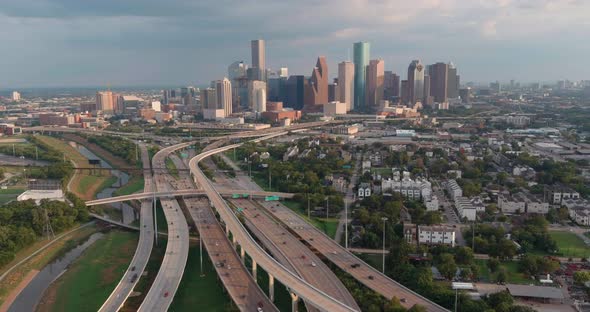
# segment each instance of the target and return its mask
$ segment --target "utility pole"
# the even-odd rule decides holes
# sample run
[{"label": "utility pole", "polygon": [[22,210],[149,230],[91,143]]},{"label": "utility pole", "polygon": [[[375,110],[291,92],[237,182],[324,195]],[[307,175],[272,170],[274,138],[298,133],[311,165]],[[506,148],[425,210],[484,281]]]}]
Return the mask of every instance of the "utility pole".
[{"label": "utility pole", "polygon": [[381,218],[383,221],[383,245],[382,262],[382,272],[384,275],[385,267],[385,236],[386,226],[386,222],[388,219],[387,217],[383,217]]},{"label": "utility pole", "polygon": [[308,209],[307,208],[308,212],[308,219],[311,219],[310,214],[310,197],[308,192],[307,195]]},{"label": "utility pole", "polygon": [[348,204],[346,198],[345,199],[345,225],[344,223],[345,229],[345,249],[349,250],[348,249],[348,214],[347,210]]}]

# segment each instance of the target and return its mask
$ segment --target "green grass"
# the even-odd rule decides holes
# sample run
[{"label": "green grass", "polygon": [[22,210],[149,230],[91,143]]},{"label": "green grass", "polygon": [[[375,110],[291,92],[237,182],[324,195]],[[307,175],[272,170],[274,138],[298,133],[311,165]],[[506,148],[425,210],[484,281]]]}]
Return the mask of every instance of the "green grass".
[{"label": "green grass", "polygon": [[128,183],[116,190],[113,194],[115,196],[129,195],[140,191],[143,190],[144,186],[144,181],[143,177],[133,177]]},{"label": "green grass", "polygon": [[566,257],[590,257],[590,249],[581,238],[576,235],[575,233],[551,231],[549,233],[551,237],[555,240],[557,244],[559,249],[559,253]]},{"label": "green grass", "polygon": [[53,287],[57,287],[55,301],[51,306],[51,311],[97,311],[108,297],[123,275],[134,253],[138,237],[138,233],[111,231],[88,248],[79,259],[74,262],[66,273],[60,277]]},{"label": "green grass", "polygon": [[215,270],[205,250],[203,256],[203,268],[204,276],[201,276],[199,257],[200,255],[199,244],[195,243],[190,246],[187,265],[177,292],[171,305],[170,310],[179,312],[186,311],[226,311],[234,305],[231,300],[223,288],[223,286],[217,277]]},{"label": "green grass", "polygon": [[161,205],[160,201],[158,201],[157,204],[156,209],[157,227],[158,227],[157,231],[159,232],[163,232],[167,231],[167,224],[164,212]]},{"label": "green grass", "polygon": [[[500,268],[499,270],[503,268],[506,272],[506,282],[514,284],[529,284],[535,282],[528,278],[523,274],[519,272],[519,263],[516,261],[506,261],[500,263]],[[498,273],[491,273],[487,265],[487,260],[474,260],[478,267],[479,278],[484,281],[491,282],[495,282],[496,274]]]},{"label": "green grass", "polygon": [[15,200],[18,196],[26,190],[19,188],[14,188],[12,189],[0,189],[0,205],[4,204],[10,201]]},{"label": "green grass", "polygon": [[174,163],[170,158],[166,158],[165,163],[165,165],[169,173],[176,178],[179,178],[178,171]]},{"label": "green grass", "polygon": [[338,225],[338,219],[334,218],[320,218],[314,217],[308,218],[306,210],[302,207],[301,203],[292,201],[283,201],[282,203],[289,208],[295,212],[307,221],[323,232],[330,237],[334,239]]}]

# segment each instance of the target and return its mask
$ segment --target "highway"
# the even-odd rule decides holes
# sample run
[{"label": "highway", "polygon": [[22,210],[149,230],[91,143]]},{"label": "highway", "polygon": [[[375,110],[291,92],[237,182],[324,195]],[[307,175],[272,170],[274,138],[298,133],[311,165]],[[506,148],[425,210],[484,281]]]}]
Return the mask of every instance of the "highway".
[{"label": "highway", "polygon": [[[103,312],[116,312],[122,307],[136,285],[145,269],[151,253],[154,242],[154,222],[152,210],[152,200],[145,199],[141,201],[140,222],[140,235],[136,251],[130,263],[128,268],[123,277],[99,310]],[[144,172],[144,190],[150,190],[153,186],[153,180],[151,171],[149,155],[145,144],[140,144],[141,155]]]},{"label": "highway", "polygon": [[[323,263],[319,257],[299,240],[266,213],[256,202],[249,199],[231,199],[230,202],[237,208],[241,208],[241,213],[246,219],[246,225],[279,263],[294,272],[307,282],[338,300],[357,310],[361,310],[350,293],[328,266]],[[240,186],[241,177],[229,178],[215,170],[216,174],[214,187],[236,188]],[[207,158],[209,169],[217,167]],[[315,311],[313,306],[308,305],[308,310]],[[240,170],[236,166],[234,169]]]},{"label": "highway", "polygon": [[[285,226],[289,227],[294,233],[323,255],[329,260],[343,270],[368,287],[390,299],[394,296],[401,300],[401,304],[407,308],[417,304],[424,306],[429,311],[447,311],[446,309],[421,296],[383,274],[378,270],[364,262],[312,225],[307,222],[301,217],[290,209],[278,202],[260,202],[261,206],[266,208],[266,211]],[[240,175],[238,183],[246,187],[247,192],[262,190],[259,186],[247,176]],[[353,269],[352,264],[359,266]]]},{"label": "highway", "polygon": [[[189,235],[187,223],[178,203],[175,199],[161,199],[162,208],[167,222],[168,232],[166,251],[161,265],[157,275],[152,285],[138,311],[166,311],[172,302],[183,275],[188,256],[189,246]],[[151,164],[155,168],[165,168],[165,160],[168,155],[176,150],[184,148],[190,145],[189,143],[184,143],[165,148],[159,151],[154,157]],[[155,184],[157,191],[171,191],[171,181],[175,179],[164,172],[154,172],[155,178]]]},{"label": "highway", "polygon": [[[197,228],[200,237],[216,270],[218,276],[234,302],[241,311],[256,311],[259,307],[265,311],[279,311],[260,288],[242,261],[217,219],[206,198],[189,198],[184,200],[192,220]],[[185,171],[179,174],[180,181],[179,182],[184,187],[192,185],[190,175]],[[177,168],[182,168],[188,166],[174,155],[170,155]]]},{"label": "highway", "polygon": [[[232,210],[223,199],[203,173],[198,166],[198,163],[205,158],[218,153],[240,146],[240,144],[233,144],[227,146],[211,149],[198,155],[190,160],[189,166],[197,185],[207,192],[210,200],[236,241],[241,245],[255,262],[266,270],[271,275],[276,279],[280,281],[299,297],[323,311],[357,311],[356,309],[345,304],[333,298],[329,295],[306,282],[283,266],[263,250],[246,230]],[[257,142],[289,133],[285,131],[272,134],[252,141]]]},{"label": "highway", "polygon": [[[113,197],[86,201],[86,206],[92,206],[127,201],[133,200],[150,199],[154,197],[160,198],[175,197],[180,196],[184,197],[193,196],[201,196],[206,195],[205,191],[200,190],[194,189],[179,189],[167,191],[152,192],[148,191],[140,193],[136,193],[128,195],[124,195]],[[281,198],[291,198],[296,194],[290,193],[259,191],[255,191],[248,193],[248,194],[254,197],[277,196]],[[243,194],[245,193],[243,189],[222,189],[218,192],[223,196],[230,196],[233,194]]]}]

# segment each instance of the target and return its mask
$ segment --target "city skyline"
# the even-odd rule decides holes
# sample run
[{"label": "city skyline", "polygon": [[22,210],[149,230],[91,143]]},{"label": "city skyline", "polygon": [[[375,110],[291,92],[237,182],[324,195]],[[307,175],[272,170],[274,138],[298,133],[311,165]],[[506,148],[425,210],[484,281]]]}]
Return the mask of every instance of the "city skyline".
[{"label": "city skyline", "polygon": [[[206,3],[190,4],[174,1],[163,3],[143,1],[139,7],[132,1],[113,2],[107,1],[82,6],[66,0],[47,1],[43,4],[11,0],[0,5],[1,27],[12,30],[0,35],[1,70],[11,74],[0,76],[0,88],[66,86],[126,86],[176,84],[204,85],[214,77],[223,77],[228,65],[235,61],[250,59],[250,40],[261,37],[266,43],[266,67],[276,70],[283,66],[290,68],[290,74],[309,74],[309,64],[319,55],[326,55],[329,68],[335,69],[340,62],[352,59],[351,43],[359,41],[371,42],[371,57],[384,59],[385,69],[402,74],[411,59],[420,59],[426,64],[452,61],[460,68],[465,81],[485,82],[496,81],[553,81],[563,79],[582,80],[589,63],[585,57],[590,51],[590,44],[575,39],[586,34],[590,26],[584,17],[590,8],[590,4],[572,0],[515,1],[501,0],[485,3],[457,3],[453,1],[418,1],[410,5],[398,0],[368,5],[359,0],[338,4],[329,0],[319,5],[331,10],[310,9],[311,3],[232,3],[222,9]],[[290,12],[287,17],[275,12]],[[336,71],[331,71],[329,77],[336,77]],[[322,20],[316,17],[322,11]]]}]

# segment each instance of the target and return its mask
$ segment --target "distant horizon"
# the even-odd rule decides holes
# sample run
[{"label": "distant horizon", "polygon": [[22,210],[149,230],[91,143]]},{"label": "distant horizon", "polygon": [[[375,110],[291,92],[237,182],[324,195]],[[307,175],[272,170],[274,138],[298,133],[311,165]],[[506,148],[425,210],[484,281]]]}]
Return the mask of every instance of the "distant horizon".
[{"label": "distant horizon", "polygon": [[590,23],[587,18],[590,7],[590,1],[570,0],[494,0],[484,1],[416,0],[411,3],[403,0],[376,1],[364,0],[324,0],[277,1],[271,0],[244,1],[228,0],[221,5],[213,1],[108,0],[88,2],[69,0],[26,1],[18,0],[3,0],[0,6],[0,28],[10,30],[0,33],[0,88],[15,88],[118,85],[124,86],[183,85],[203,85],[227,75],[227,66],[238,59],[251,64],[250,39],[264,39],[266,44],[266,63],[268,68],[288,67],[290,74],[310,75],[318,55],[326,56],[331,78],[337,75],[337,63],[351,59],[353,42],[363,41],[371,43],[370,59],[384,59],[385,67],[406,79],[408,65],[414,59],[420,59],[425,64],[454,62],[462,81],[486,82],[492,81],[579,80],[590,79],[590,41],[584,40],[590,32]]}]

